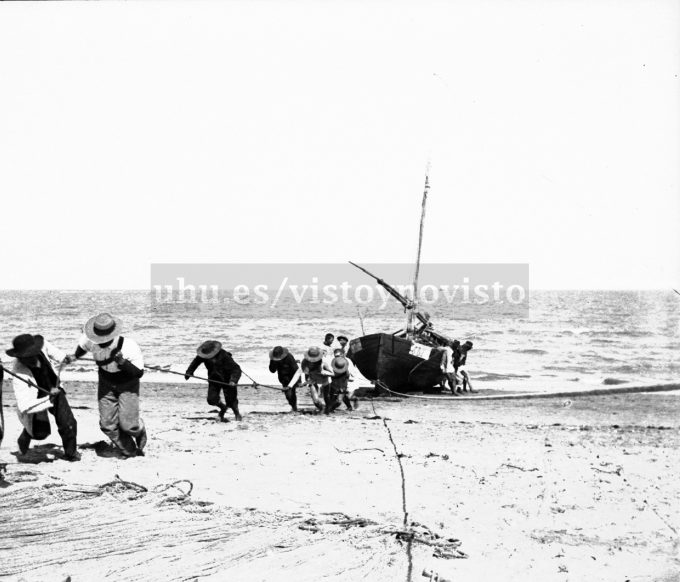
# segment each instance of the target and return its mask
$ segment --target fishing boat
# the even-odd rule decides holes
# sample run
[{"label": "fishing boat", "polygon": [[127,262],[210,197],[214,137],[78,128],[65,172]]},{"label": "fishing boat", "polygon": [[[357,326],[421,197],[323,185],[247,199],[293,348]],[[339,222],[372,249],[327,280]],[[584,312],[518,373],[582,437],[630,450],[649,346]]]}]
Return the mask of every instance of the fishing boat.
[{"label": "fishing boat", "polygon": [[350,263],[374,279],[393,297],[403,305],[407,315],[406,329],[391,333],[374,333],[351,340],[348,356],[363,375],[377,386],[385,386],[394,391],[416,391],[431,392],[436,390],[442,376],[441,368],[442,354],[440,347],[448,344],[451,340],[442,334],[435,332],[432,323],[427,315],[418,311],[417,297],[425,211],[429,186],[429,177],[426,173],[421,215],[419,241],[414,280],[412,288],[412,297],[407,297],[398,292],[393,286],[355,263]]}]

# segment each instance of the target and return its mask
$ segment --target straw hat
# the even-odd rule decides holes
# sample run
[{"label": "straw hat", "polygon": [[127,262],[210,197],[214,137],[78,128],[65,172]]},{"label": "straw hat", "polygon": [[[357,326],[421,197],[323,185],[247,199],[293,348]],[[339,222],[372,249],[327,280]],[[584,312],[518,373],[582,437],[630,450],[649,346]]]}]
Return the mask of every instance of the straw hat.
[{"label": "straw hat", "polygon": [[222,344],[218,341],[214,340],[209,340],[202,343],[197,349],[197,354],[200,358],[205,359],[210,359],[217,355],[222,348]]},{"label": "straw hat", "polygon": [[287,348],[280,346],[276,346],[269,352],[269,356],[270,360],[276,361],[280,361],[284,359],[289,353]]},{"label": "straw hat", "polygon": [[6,350],[7,355],[17,358],[34,356],[39,354],[44,344],[44,338],[40,335],[22,334],[15,337],[13,341],[13,348]]},{"label": "straw hat", "polygon": [[315,362],[319,361],[323,358],[323,354],[322,350],[318,347],[310,347],[305,354],[305,359],[309,362]]},{"label": "straw hat", "polygon": [[348,362],[346,358],[342,356],[338,356],[333,359],[331,364],[333,371],[337,374],[342,374],[348,371]]},{"label": "straw hat", "polygon": [[105,343],[117,337],[122,332],[122,321],[108,313],[102,313],[89,319],[84,326],[84,333],[90,340],[97,344]]}]

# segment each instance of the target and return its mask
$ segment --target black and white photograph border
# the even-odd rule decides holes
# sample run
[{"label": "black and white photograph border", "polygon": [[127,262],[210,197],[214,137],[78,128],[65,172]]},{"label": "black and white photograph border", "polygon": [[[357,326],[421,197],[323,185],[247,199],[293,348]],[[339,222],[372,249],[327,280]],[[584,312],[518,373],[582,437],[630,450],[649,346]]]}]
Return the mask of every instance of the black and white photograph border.
[{"label": "black and white photograph border", "polygon": [[14,582],[431,581],[479,580],[680,582],[679,436],[680,432],[680,4],[668,0],[339,2],[231,1],[0,2],[0,266],[0,579]]}]

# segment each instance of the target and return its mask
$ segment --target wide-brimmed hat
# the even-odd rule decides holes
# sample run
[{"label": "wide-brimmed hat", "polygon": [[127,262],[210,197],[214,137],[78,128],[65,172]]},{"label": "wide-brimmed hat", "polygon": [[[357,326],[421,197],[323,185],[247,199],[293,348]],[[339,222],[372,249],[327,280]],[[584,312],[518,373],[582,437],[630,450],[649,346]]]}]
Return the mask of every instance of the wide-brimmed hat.
[{"label": "wide-brimmed hat", "polygon": [[348,363],[347,359],[343,356],[337,356],[332,360],[331,364],[332,368],[335,373],[340,374],[347,372],[348,368]]},{"label": "wide-brimmed hat", "polygon": [[347,342],[349,341],[347,337],[343,335],[340,335],[336,337],[336,339],[337,341],[344,340]]},{"label": "wide-brimmed hat", "polygon": [[214,340],[209,340],[202,343],[197,349],[197,355],[204,359],[210,359],[217,355],[222,348],[222,344],[218,341]]},{"label": "wide-brimmed hat", "polygon": [[84,326],[84,333],[90,340],[97,344],[105,343],[120,335],[122,328],[122,321],[108,313],[102,313],[89,319]]},{"label": "wide-brimmed hat", "polygon": [[305,359],[310,362],[315,362],[320,361],[323,357],[323,351],[318,347],[313,346],[308,349],[305,354]]},{"label": "wide-brimmed hat", "polygon": [[13,340],[13,348],[6,350],[6,354],[12,357],[18,358],[25,357],[30,357],[39,354],[44,344],[44,338],[40,335],[22,334],[17,336]]},{"label": "wide-brimmed hat", "polygon": [[269,356],[270,360],[278,361],[283,360],[287,356],[289,352],[288,352],[287,348],[280,346],[275,346],[271,351],[270,349]]},{"label": "wide-brimmed hat", "polygon": [[468,347],[468,349],[472,349],[473,345],[473,342],[468,340],[462,345]]}]

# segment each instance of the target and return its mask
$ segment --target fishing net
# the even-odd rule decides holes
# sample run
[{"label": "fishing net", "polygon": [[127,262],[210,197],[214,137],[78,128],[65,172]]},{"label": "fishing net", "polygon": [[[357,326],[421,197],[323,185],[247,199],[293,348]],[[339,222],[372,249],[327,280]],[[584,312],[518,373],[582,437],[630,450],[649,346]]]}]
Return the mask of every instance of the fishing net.
[{"label": "fishing net", "polygon": [[294,573],[294,580],[386,580],[402,575],[406,568],[405,539],[431,556],[463,557],[458,540],[443,539],[417,523],[409,528],[378,524],[370,520],[338,513],[311,515],[260,511],[255,509],[235,509],[195,500],[191,496],[192,484],[188,481],[178,481],[151,488],[117,478],[100,486],[80,486],[58,483],[36,486],[29,483],[0,493],[0,578],[15,580],[61,582],[70,576],[72,581],[113,580],[119,581],[278,580],[286,569]]}]

